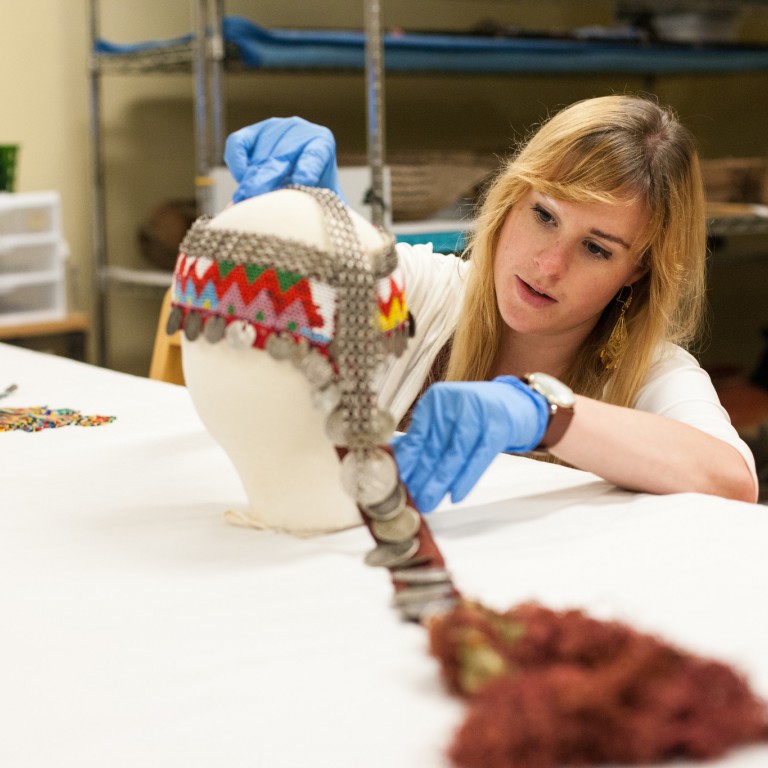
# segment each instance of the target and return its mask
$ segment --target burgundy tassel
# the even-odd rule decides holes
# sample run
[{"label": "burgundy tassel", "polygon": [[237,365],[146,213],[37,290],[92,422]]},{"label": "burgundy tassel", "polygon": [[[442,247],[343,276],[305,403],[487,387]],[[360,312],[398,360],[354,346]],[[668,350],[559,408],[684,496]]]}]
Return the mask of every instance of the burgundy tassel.
[{"label": "burgundy tassel", "polygon": [[524,604],[502,614],[465,601],[454,610],[430,622],[431,651],[440,660],[449,688],[470,700],[468,716],[449,751],[454,764],[467,768],[555,768],[559,766],[656,763],[678,758],[711,759],[735,746],[768,739],[768,707],[753,693],[745,679],[725,664],[690,654],[618,622],[601,622],[577,610],[557,612],[535,604]]}]

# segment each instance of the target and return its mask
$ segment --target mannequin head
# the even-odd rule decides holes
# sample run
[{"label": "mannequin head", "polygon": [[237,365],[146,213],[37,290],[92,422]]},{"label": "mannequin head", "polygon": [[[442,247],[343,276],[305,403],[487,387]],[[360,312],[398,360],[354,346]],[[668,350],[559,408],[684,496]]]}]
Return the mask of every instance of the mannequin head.
[{"label": "mannequin head", "polygon": [[[354,500],[342,487],[336,444],[342,446],[349,419],[351,396],[361,401],[369,434],[372,423],[382,443],[390,426],[375,406],[374,373],[387,353],[403,346],[408,319],[391,239],[345,207],[328,191],[287,189],[249,199],[230,207],[209,221],[199,221],[184,238],[176,268],[169,331],[183,327],[182,350],[185,381],[202,421],[232,461],[242,481],[249,507],[236,513],[240,523],[299,534],[316,534],[357,525],[361,520]],[[344,218],[370,285],[365,300],[364,334],[373,334],[364,347],[372,352],[360,366],[346,350],[350,327],[345,287],[349,280],[337,229],[331,223],[336,217]]]}]

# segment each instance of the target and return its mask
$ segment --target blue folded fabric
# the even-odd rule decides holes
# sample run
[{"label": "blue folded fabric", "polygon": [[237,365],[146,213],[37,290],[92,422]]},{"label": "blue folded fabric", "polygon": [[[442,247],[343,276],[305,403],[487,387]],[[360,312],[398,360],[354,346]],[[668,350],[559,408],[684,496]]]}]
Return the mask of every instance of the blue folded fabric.
[{"label": "blue folded fabric", "polygon": [[190,34],[182,36],[166,39],[126,44],[117,43],[98,38],[94,42],[94,52],[99,54],[110,55],[120,55],[145,52],[155,50],[160,50],[183,45],[189,45],[195,37]]},{"label": "blue folded fabric", "polygon": [[[749,71],[768,71],[768,46],[698,46],[678,44],[644,44],[633,41],[613,40],[609,41],[520,38],[496,38],[473,36],[404,33],[383,35],[384,61],[387,71],[428,71],[478,73],[640,73],[648,75],[677,73]],[[361,31],[285,29],[268,30],[243,17],[227,16],[222,21],[224,39],[235,46],[244,67],[255,69],[362,69],[365,65],[365,34]],[[169,39],[125,45],[96,40],[95,51],[102,54],[132,53],[190,43],[192,35]]]}]

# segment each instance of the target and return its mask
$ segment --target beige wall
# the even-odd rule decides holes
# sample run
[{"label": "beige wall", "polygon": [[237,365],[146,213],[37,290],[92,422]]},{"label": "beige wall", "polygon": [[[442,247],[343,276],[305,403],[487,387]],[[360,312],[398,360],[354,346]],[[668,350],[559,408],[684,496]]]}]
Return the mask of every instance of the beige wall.
[{"label": "beige wall", "polygon": [[[653,88],[663,101],[671,103],[698,136],[704,156],[768,155],[768,74],[657,79],[569,76],[482,77],[392,76],[386,82],[388,149],[473,148],[503,152],[527,127],[558,106],[578,98],[615,91]],[[59,189],[63,201],[65,234],[71,246],[72,305],[90,310],[91,204],[86,0],[29,0],[15,5],[13,22],[0,25],[1,99],[0,141],[21,143],[18,190]],[[192,81],[187,75],[107,76],[102,86],[110,258],[122,264],[146,267],[136,242],[137,229],[154,207],[167,199],[193,196]],[[227,121],[230,129],[274,114],[298,114],[326,124],[336,132],[341,152],[364,149],[364,85],[360,74],[335,75],[306,73],[227,76]],[[384,0],[384,25],[434,29],[462,29],[488,17],[501,23],[553,28],[610,21],[613,3],[556,0]],[[120,290],[110,291],[110,365],[142,374],[146,371],[160,297],[157,291]],[[103,35],[120,43],[182,35],[191,29],[190,0],[100,0]],[[338,0],[300,2],[228,0],[227,13],[244,15],[267,26],[362,26],[364,4]],[[712,296],[718,315],[710,358],[751,361],[761,343],[757,328],[768,323],[764,310],[751,311],[745,320],[732,310],[733,296],[743,295],[737,285]],[[760,262],[717,271],[718,286],[747,274],[749,296],[766,305],[755,286],[766,273]],[[768,39],[766,15],[755,15],[744,30],[753,38]],[[718,321],[729,336],[717,336]]]},{"label": "beige wall", "polygon": [[[59,190],[63,203],[65,234],[72,248],[73,281],[81,290],[90,247],[90,216],[89,212],[87,98],[85,56],[85,8],[80,0],[29,0],[15,5],[12,16],[6,16],[0,28],[0,142],[21,144],[16,187],[18,191]],[[80,289],[78,302],[85,297]]]}]

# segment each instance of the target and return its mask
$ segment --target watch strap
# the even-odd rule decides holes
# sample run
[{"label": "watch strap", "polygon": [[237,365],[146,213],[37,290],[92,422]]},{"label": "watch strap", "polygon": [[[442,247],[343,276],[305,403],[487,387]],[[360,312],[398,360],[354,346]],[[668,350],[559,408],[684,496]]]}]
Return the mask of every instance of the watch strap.
[{"label": "watch strap", "polygon": [[[544,397],[547,403],[549,414],[547,426],[540,442],[533,452],[547,454],[562,438],[569,426],[574,413],[574,408],[572,403],[573,397],[571,391],[560,382],[552,377],[545,374],[528,373],[522,376],[522,381],[535,392]],[[556,384],[566,390],[570,398],[570,403],[561,402],[562,398],[549,393],[546,380],[551,380],[550,386]]]},{"label": "watch strap", "polygon": [[542,440],[536,450],[539,451],[548,451],[558,443],[562,438],[569,426],[574,414],[573,408],[560,407],[550,402],[550,418]]}]

